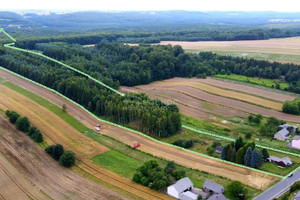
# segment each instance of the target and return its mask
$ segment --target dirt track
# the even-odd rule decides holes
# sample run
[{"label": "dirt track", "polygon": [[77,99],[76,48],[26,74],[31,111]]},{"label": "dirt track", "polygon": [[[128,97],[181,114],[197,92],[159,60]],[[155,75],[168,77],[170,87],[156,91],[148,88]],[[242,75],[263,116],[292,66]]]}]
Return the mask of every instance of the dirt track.
[{"label": "dirt track", "polygon": [[[247,112],[248,113],[261,114],[268,117],[275,117],[282,120],[287,121],[298,123],[300,122],[300,116],[292,115],[269,109],[254,105],[244,102],[224,97],[218,95],[210,94],[197,88],[182,84],[175,82],[177,83],[172,84],[172,79],[169,80],[156,82],[148,85],[142,85],[131,88],[123,87],[122,92],[126,91],[144,92],[148,94],[152,97],[160,98],[162,97],[167,98],[171,91],[172,94],[173,92],[171,100],[175,100],[175,102],[180,102],[179,107],[182,113],[185,113],[185,107],[196,104],[199,101],[203,101],[212,103],[214,105],[224,106],[229,114],[225,115],[219,110],[211,110],[211,114],[217,113],[226,117],[231,116],[230,113],[236,113],[237,116],[241,116],[237,113],[243,112],[245,116]],[[195,113],[200,112],[195,109],[194,110]],[[192,116],[191,113],[187,115]],[[202,108],[197,107],[201,110]]]},{"label": "dirt track", "polygon": [[0,176],[1,180],[0,187],[0,197],[13,200],[20,199],[28,199],[27,195],[34,199],[40,200],[52,198],[53,199],[123,199],[122,197],[108,190],[103,188],[96,184],[83,178],[72,172],[72,171],[61,166],[55,161],[30,139],[24,134],[16,130],[4,117],[0,115]]},{"label": "dirt track", "polygon": [[[172,160],[181,165],[191,168],[198,169],[202,171],[206,171],[213,174],[222,176],[234,180],[238,180],[250,186],[260,189],[266,188],[277,179],[275,177],[243,168],[210,159],[202,156],[196,155],[174,148],[164,145],[159,144],[142,136],[106,124],[102,124],[102,134],[106,134],[126,144],[130,145],[134,142],[137,141],[142,144],[140,148],[143,151],[168,160]],[[61,106],[66,103],[68,112],[81,121],[90,128],[93,128],[99,122],[87,113],[63,98],[47,90],[37,86],[23,79],[19,78],[0,69],[0,76],[4,77],[15,84],[20,86],[47,99],[58,106]],[[95,173],[101,172],[98,166],[94,165],[95,169]]]}]

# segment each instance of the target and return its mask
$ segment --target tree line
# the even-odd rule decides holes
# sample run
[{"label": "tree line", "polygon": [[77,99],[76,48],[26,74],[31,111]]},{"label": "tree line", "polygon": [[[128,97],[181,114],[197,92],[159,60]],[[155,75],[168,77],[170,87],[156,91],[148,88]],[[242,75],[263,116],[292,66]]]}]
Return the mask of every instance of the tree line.
[{"label": "tree line", "polygon": [[8,110],[7,109],[5,113],[9,120],[10,122],[15,125],[17,129],[23,132],[33,140],[38,143],[44,142],[42,132],[34,126],[32,126],[28,118],[20,116],[17,112]]},{"label": "tree line", "polygon": [[137,129],[159,137],[165,137],[176,133],[181,127],[181,121],[178,107],[174,104],[168,105],[157,99],[150,99],[146,94],[134,94],[128,93],[124,96],[121,96],[110,91],[96,83],[83,77],[78,74],[52,62],[50,62],[45,59],[37,58],[36,56],[11,50],[5,50],[8,52],[0,56],[0,65],[17,73],[56,90],[85,107],[92,112],[99,116],[105,116],[110,121],[131,126]]}]

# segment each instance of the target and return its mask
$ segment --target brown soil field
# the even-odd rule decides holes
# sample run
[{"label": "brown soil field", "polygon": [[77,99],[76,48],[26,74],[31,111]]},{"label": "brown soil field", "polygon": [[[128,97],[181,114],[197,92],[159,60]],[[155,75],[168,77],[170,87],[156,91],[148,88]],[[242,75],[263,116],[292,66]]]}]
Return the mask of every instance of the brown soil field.
[{"label": "brown soil field", "polygon": [[171,41],[164,41],[160,42],[161,45],[165,45],[169,44],[174,45],[179,45],[186,49],[193,50],[216,51],[240,51],[238,52],[244,51],[253,52],[270,53],[283,54],[300,55],[300,37],[294,37],[290,38],[285,38],[275,39],[263,40],[241,41],[205,41],[193,42]]},{"label": "brown soil field", "polygon": [[[209,173],[225,177],[234,180],[238,180],[245,184],[259,189],[263,189],[267,188],[271,184],[279,178],[262,173],[236,166],[211,159],[203,156],[197,155],[175,148],[160,144],[135,133],[109,125],[105,123],[99,123],[102,125],[101,134],[105,134],[130,146],[134,142],[139,142],[141,145],[140,150],[167,160],[174,161],[180,165],[199,170],[209,172]],[[73,116],[81,121],[90,128],[95,128],[93,127],[100,122],[75,105],[63,98],[47,90],[20,78],[10,74],[0,69],[0,75],[13,83],[41,96],[44,98],[61,107],[64,104],[66,104],[68,112]],[[102,168],[95,164],[93,165],[84,160],[86,168],[81,165],[78,165],[84,169],[89,168],[89,172],[97,177],[101,176]],[[128,182],[128,185],[133,186],[133,184]]]},{"label": "brown soil field", "polygon": [[[209,77],[205,79],[199,79],[195,78],[189,79],[182,79],[182,81],[202,82],[208,84],[219,87],[223,88],[242,92],[258,96],[272,100],[283,102],[287,100],[291,101],[295,99],[295,95],[286,94],[278,91],[272,90],[263,89],[259,87],[251,86],[243,84],[236,83],[229,81],[214,79]],[[176,78],[172,80],[169,81],[180,81],[180,78]]]},{"label": "brown soil field", "polygon": [[155,84],[166,87],[172,87],[183,86],[181,85],[192,87],[206,92],[209,93],[230,98],[236,99],[242,101],[248,102],[254,104],[269,108],[276,110],[281,110],[282,108],[282,103],[277,102],[252,95],[243,93],[238,91],[234,91],[226,89],[219,88],[212,85],[197,81],[165,81],[161,82],[154,83],[151,85],[155,86]]},{"label": "brown soil field", "polygon": [[[225,113],[220,109],[216,109],[216,107],[212,107],[209,112],[213,115],[217,114],[226,117],[231,117],[232,115],[239,116],[244,116],[248,115],[247,113],[261,114],[268,117],[275,117],[279,119],[292,122],[299,123],[300,119],[300,116],[291,115],[251,104],[233,99],[220,96],[218,96],[223,94],[221,93],[218,95],[211,94],[207,92],[200,90],[199,87],[193,87],[194,80],[183,81],[186,79],[180,79],[176,78],[163,81],[155,82],[151,84],[147,85],[142,85],[130,88],[126,87],[122,87],[121,91],[125,92],[126,91],[144,92],[148,94],[152,97],[159,98],[167,98],[172,101],[172,100],[178,103],[181,112],[190,116],[198,115],[199,109],[201,110],[204,109],[197,106],[191,113],[191,110],[187,110],[187,108],[195,107],[199,101],[202,102],[208,102],[215,106],[222,106],[226,110]],[[192,87],[189,86],[191,81]],[[276,96],[276,93],[272,94]]]},{"label": "brown soil field", "polygon": [[59,143],[63,145],[67,149],[74,151],[78,160],[76,163],[77,166],[97,178],[114,186],[133,194],[134,195],[144,199],[172,199],[161,193],[149,189],[143,186],[136,184],[131,181],[105,169],[91,162],[91,158],[108,150],[108,148],[94,141],[80,133],[57,116],[45,108],[24,96],[0,84],[0,108],[13,110],[24,116],[27,116],[32,123],[41,130],[44,136],[45,140],[48,144]]},{"label": "brown soil field", "polygon": [[0,187],[0,196],[4,199],[28,199],[30,198],[39,200],[56,199],[125,199],[118,195],[94,183],[79,176],[70,170],[61,166],[55,161],[42,149],[23,133],[16,130],[14,126],[7,121],[1,114],[0,117],[0,176],[1,180]]}]

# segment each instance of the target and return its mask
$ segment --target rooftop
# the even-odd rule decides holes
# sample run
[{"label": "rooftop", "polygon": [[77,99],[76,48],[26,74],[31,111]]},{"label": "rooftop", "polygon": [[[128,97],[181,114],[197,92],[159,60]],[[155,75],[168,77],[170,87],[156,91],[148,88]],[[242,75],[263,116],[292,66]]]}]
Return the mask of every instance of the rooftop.
[{"label": "rooftop", "polygon": [[211,181],[206,179],[203,185],[203,188],[205,188],[212,191],[216,193],[222,193],[224,192],[224,188],[223,186]]},{"label": "rooftop", "polygon": [[172,187],[173,186],[176,190],[179,193],[183,192],[185,190],[190,187],[193,187],[193,183],[191,181],[188,177],[184,177],[186,178],[183,178],[179,180],[174,184],[168,187]]}]

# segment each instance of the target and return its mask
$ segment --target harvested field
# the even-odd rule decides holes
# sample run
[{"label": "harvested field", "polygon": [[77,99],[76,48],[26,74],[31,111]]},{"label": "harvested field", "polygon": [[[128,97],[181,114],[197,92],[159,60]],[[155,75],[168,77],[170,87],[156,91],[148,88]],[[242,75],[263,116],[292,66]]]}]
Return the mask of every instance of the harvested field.
[{"label": "harvested field", "polygon": [[122,197],[98,185],[79,176],[70,170],[61,166],[55,161],[42,149],[23,133],[18,131],[0,114],[0,175],[1,179],[0,190],[0,197],[7,199],[29,199],[53,199],[123,199]]},{"label": "harvested field", "polygon": [[[207,172],[234,180],[238,180],[249,186],[259,189],[266,189],[271,184],[275,182],[278,178],[258,172],[240,167],[214,160],[209,158],[194,154],[175,148],[160,144],[137,134],[103,123],[99,123],[102,125],[101,134],[105,134],[130,146],[133,142],[137,142],[141,143],[140,150],[162,158],[168,160],[172,160],[183,166]],[[99,121],[65,99],[49,91],[20,78],[0,70],[0,75],[7,78],[15,84],[19,85],[49,100],[59,106],[66,104],[70,114],[81,121],[90,128],[93,128]],[[104,169],[95,164],[93,165],[91,160],[84,160],[84,164],[78,164],[78,166],[97,177],[101,178],[103,172],[107,173]],[[127,185],[132,187],[134,185],[132,182],[128,181]],[[134,188],[138,190],[138,186]],[[165,195],[162,199],[166,199]],[[143,188],[145,187],[140,186],[139,187]]]},{"label": "harvested field", "polygon": [[[66,149],[70,149],[76,153],[77,160],[75,164],[84,171],[105,182],[128,192],[143,199],[172,199],[161,193],[149,189],[141,185],[135,184],[131,181],[105,169],[95,164],[89,159],[108,150],[108,148],[96,142],[80,133],[64,121],[50,111],[24,96],[0,84],[0,108],[14,110],[23,116],[27,116],[32,123],[41,130],[44,136],[45,140],[48,144],[59,143],[63,145]],[[94,125],[89,125],[93,128]]]},{"label": "harvested field", "polygon": [[256,96],[234,91],[213,86],[202,82],[194,81],[168,81],[164,81],[162,82],[155,83],[151,84],[154,86],[157,84],[160,86],[169,87],[173,87],[182,86],[182,85],[191,87],[204,91],[208,93],[226,97],[234,99],[241,101],[247,102],[258,105],[276,110],[281,110],[282,108],[282,103],[272,101],[267,99],[261,98]]},{"label": "harvested field", "polygon": [[171,41],[163,41],[159,44],[164,45],[170,44],[173,45],[180,45],[186,50],[194,52],[205,51],[209,51],[236,56],[245,57],[250,57],[260,59],[266,59],[271,61],[288,62],[300,63],[299,54],[300,56],[300,37],[293,37],[289,38],[285,38],[264,40],[240,41],[223,41],[193,42]]},{"label": "harvested field", "polygon": [[[300,116],[291,115],[262,107],[222,96],[223,95],[222,91],[218,91],[218,95],[212,94],[211,90],[205,89],[204,92],[202,88],[206,84],[199,86],[200,80],[194,81],[194,79],[187,79],[175,78],[167,80],[157,82],[147,85],[143,85],[130,88],[126,87],[122,87],[123,92],[127,91],[144,92],[148,94],[152,97],[162,99],[168,99],[177,103],[179,107],[181,112],[189,116],[195,117],[196,115],[200,115],[199,110],[204,110],[203,106],[200,107],[201,102],[207,102],[215,107],[209,111],[206,107],[206,111],[213,115],[218,115],[222,116],[226,118],[234,116],[245,116],[251,113],[257,114],[261,114],[268,117],[275,117],[282,120],[294,122],[298,123],[300,120]],[[269,96],[272,95],[282,95],[274,92],[274,94],[270,93],[272,91],[267,91]],[[235,94],[239,96],[245,93],[237,93]],[[258,91],[256,87],[252,92]],[[262,100],[266,100],[264,95],[264,98],[259,98]],[[226,87],[231,87],[228,83]],[[262,89],[260,89],[261,94],[263,93]],[[273,101],[267,100],[271,103]],[[284,97],[285,98],[292,98],[290,97]],[[248,95],[250,99],[251,95]],[[203,119],[202,117],[197,119]]]}]

